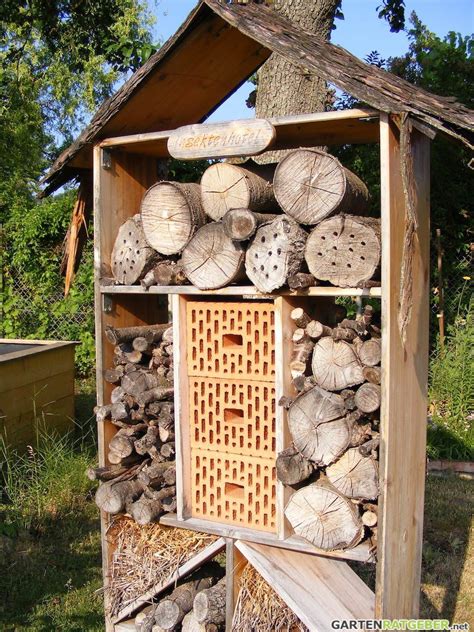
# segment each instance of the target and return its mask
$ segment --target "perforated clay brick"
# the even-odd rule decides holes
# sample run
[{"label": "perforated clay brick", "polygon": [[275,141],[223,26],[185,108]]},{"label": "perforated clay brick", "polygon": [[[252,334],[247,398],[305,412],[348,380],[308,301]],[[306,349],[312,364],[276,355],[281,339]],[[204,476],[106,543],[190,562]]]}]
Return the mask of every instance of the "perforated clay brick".
[{"label": "perforated clay brick", "polygon": [[197,302],[190,300],[187,304],[187,353],[188,375],[206,377],[228,377],[264,381],[273,381],[275,376],[274,325],[274,306],[269,303]]},{"label": "perforated clay brick", "polygon": [[226,379],[202,379],[189,377],[189,403],[191,443],[192,448],[216,450],[221,452],[271,458],[275,456],[275,388],[273,384],[266,382],[225,380]]},{"label": "perforated clay brick", "polygon": [[276,476],[274,459],[266,459],[252,458],[239,455],[224,454],[205,450],[195,449],[191,450],[192,466],[191,494],[192,498],[192,517],[270,532],[276,532],[275,518],[276,510]]}]

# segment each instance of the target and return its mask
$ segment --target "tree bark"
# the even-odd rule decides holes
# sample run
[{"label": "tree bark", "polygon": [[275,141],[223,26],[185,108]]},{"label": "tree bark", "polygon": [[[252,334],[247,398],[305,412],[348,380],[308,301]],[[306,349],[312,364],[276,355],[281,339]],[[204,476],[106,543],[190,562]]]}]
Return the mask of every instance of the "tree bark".
[{"label": "tree bark", "polygon": [[162,600],[158,605],[155,611],[155,619],[164,630],[173,630],[183,619],[185,615],[193,609],[193,605],[194,599],[199,591],[209,588],[213,585],[214,581],[212,577],[207,577],[199,580],[191,580],[182,584],[175,589],[168,598]]},{"label": "tree bark", "polygon": [[[287,61],[282,57],[274,53],[258,72],[258,85],[256,101],[256,116],[260,118],[268,118],[289,115],[324,111],[328,98],[327,83],[315,75],[311,74]],[[334,20],[335,13],[338,5],[338,0],[314,0],[310,2],[303,2],[299,0],[277,0],[274,4],[275,9],[299,27],[317,35],[323,40],[329,39]],[[259,163],[277,162],[286,152],[272,150],[255,159]]]}]

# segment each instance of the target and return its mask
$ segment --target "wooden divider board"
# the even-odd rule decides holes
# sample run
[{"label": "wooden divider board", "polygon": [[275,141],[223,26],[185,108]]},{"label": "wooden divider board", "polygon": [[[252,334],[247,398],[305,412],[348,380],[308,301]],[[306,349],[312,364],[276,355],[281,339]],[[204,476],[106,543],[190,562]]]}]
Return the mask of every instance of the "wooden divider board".
[{"label": "wooden divider board", "polygon": [[253,544],[239,540],[235,543],[236,547],[287,604],[311,632],[327,632],[332,629],[331,624],[332,620],[364,619],[373,618],[374,610],[374,594],[350,567],[346,562],[326,558],[310,556],[300,552],[289,551],[264,545]]},{"label": "wooden divider board", "polygon": [[381,493],[379,504],[378,553],[376,600],[376,616],[383,618],[417,618],[419,608],[426,446],[429,309],[429,139],[414,129],[412,137],[413,162],[416,181],[416,210],[418,225],[413,264],[413,301],[411,321],[407,329],[406,344],[402,342],[398,326],[399,294],[405,220],[405,208],[400,166],[399,130],[386,114],[381,115],[380,129],[381,133],[382,249],[382,388],[380,465]]}]

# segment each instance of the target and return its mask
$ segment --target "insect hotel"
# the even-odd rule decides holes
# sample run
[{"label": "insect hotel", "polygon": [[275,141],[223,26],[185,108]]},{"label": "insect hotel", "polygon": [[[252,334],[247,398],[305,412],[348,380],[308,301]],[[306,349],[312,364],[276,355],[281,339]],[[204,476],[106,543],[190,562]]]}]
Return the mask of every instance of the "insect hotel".
[{"label": "insect hotel", "polygon": [[[429,276],[429,179],[430,141],[437,132],[466,140],[473,127],[469,111],[451,101],[429,94],[298,29],[264,6],[234,6],[210,0],[200,2],[181,29],[99,110],[88,129],[58,160],[47,177],[50,191],[74,176],[84,180],[93,172],[95,241],[99,464],[88,476],[101,482],[95,499],[101,510],[107,630],[262,630],[293,629],[326,632],[334,619],[409,618],[418,614],[424,498]],[[271,119],[205,124],[206,117],[275,51],[351,93],[368,107]],[[380,154],[380,199],[369,208],[370,190],[332,154],[340,145],[377,143]],[[176,181],[167,172],[168,159],[207,161],[199,182]],[[269,150],[286,150],[278,164],[259,164],[259,157]]]}]

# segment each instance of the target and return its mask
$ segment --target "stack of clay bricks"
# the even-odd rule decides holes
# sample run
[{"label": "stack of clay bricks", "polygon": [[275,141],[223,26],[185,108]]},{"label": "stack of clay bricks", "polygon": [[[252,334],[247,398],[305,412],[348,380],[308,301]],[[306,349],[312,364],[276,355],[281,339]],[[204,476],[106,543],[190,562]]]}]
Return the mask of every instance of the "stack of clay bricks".
[{"label": "stack of clay bricks", "polygon": [[187,306],[187,364],[191,459],[191,505],[192,517],[270,532],[276,531],[275,508],[276,486],[275,459],[276,455],[275,434],[275,390],[274,305],[268,302],[212,302],[188,301]]}]

